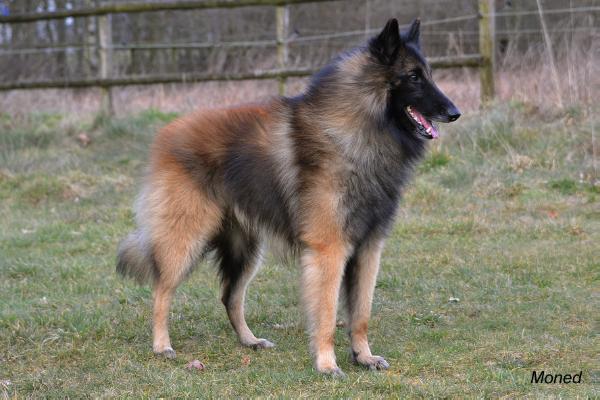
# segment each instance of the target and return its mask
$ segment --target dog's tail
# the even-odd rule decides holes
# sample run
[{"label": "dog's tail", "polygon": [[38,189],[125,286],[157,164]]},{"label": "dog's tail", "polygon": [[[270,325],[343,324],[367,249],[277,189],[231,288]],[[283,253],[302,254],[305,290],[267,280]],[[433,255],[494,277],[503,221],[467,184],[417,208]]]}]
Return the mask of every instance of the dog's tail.
[{"label": "dog's tail", "polygon": [[156,279],[157,275],[157,270],[152,252],[152,248],[148,237],[140,230],[136,230],[124,238],[121,242],[118,250],[116,271],[121,275],[136,280],[140,285]]}]

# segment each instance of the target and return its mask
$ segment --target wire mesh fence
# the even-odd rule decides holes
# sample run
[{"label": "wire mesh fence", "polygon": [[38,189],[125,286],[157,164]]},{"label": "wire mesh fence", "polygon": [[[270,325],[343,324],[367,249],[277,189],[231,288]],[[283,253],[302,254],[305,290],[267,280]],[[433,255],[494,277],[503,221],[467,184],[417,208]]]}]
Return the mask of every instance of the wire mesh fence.
[{"label": "wire mesh fence", "polygon": [[[384,0],[293,0],[154,1],[140,3],[85,0],[2,0],[0,11],[0,88],[7,89],[36,87],[141,84],[193,80],[275,78],[285,76],[301,76],[315,70],[341,51],[362,43],[394,15],[405,25],[415,16],[421,16],[424,49],[438,67],[480,66],[481,19],[492,15],[482,15],[479,0],[438,1]],[[598,37],[597,18],[600,13],[598,1],[568,1],[545,0],[541,11],[534,0],[517,1],[495,1],[492,25],[495,56],[501,65],[507,65],[504,55],[528,52],[532,46],[545,47],[540,15],[547,21],[550,43],[557,43],[567,37],[590,43]],[[278,10],[284,7],[288,16],[282,32],[277,31]],[[286,55],[284,66],[278,54],[283,46]],[[109,32],[102,32],[102,20],[108,28]],[[104,59],[108,53],[110,57],[109,63]]]}]

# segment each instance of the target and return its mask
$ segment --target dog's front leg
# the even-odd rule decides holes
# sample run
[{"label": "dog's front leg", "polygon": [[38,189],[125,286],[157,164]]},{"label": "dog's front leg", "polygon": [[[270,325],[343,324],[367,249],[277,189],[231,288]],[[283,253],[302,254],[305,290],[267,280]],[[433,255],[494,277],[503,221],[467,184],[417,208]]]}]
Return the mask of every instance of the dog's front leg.
[{"label": "dog's front leg", "polygon": [[337,305],[342,278],[347,255],[346,247],[340,243],[334,242],[307,248],[302,255],[302,288],[304,304],[306,308],[311,349],[314,355],[316,369],[320,372],[337,376],[344,377],[343,371],[337,366],[334,349],[334,337],[336,325],[336,317]]},{"label": "dog's front leg", "polygon": [[383,357],[372,355],[367,338],[368,322],[370,317],[372,302],[384,240],[380,238],[372,238],[360,247],[349,261],[344,278],[344,287],[349,320],[348,331],[351,341],[351,349],[353,361],[370,369],[386,369],[390,366]]}]

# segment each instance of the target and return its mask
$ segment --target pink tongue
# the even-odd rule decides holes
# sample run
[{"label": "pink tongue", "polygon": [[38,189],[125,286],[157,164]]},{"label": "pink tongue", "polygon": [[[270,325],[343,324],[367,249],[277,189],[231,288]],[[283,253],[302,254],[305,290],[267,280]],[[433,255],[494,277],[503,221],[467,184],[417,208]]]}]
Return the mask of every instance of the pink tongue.
[{"label": "pink tongue", "polygon": [[417,111],[413,109],[412,108],[412,112],[421,124],[427,129],[431,128],[430,132],[429,132],[432,137],[434,138],[438,138],[439,134],[436,128],[428,122],[424,116]]}]

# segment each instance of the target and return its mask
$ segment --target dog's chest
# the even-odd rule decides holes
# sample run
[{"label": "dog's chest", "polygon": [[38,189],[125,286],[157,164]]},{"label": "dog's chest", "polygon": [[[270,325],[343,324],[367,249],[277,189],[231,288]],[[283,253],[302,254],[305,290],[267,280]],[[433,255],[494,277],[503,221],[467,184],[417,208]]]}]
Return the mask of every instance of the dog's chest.
[{"label": "dog's chest", "polygon": [[410,168],[402,162],[402,154],[392,145],[385,147],[389,144],[382,140],[382,143],[371,143],[369,147],[363,147],[361,152],[353,153],[361,157],[346,158],[339,181],[341,193],[340,212],[343,222],[345,231],[353,242],[360,242],[374,232],[385,233],[391,224],[397,208],[402,189]]}]

